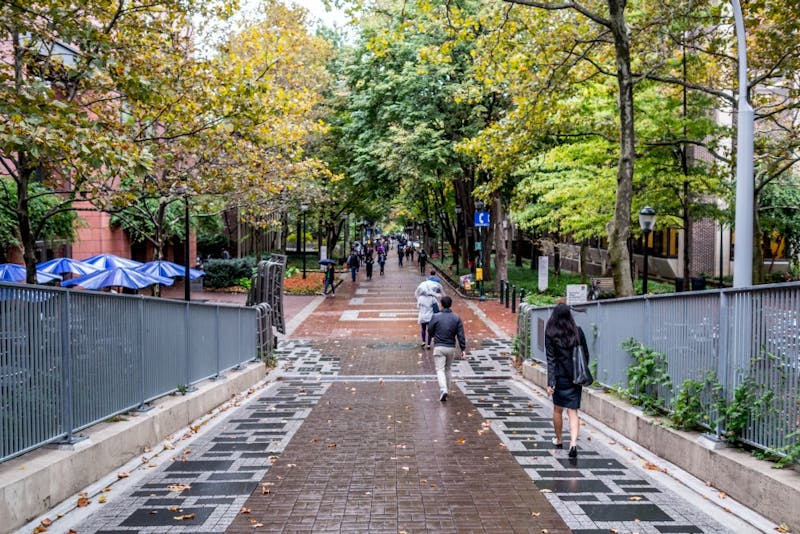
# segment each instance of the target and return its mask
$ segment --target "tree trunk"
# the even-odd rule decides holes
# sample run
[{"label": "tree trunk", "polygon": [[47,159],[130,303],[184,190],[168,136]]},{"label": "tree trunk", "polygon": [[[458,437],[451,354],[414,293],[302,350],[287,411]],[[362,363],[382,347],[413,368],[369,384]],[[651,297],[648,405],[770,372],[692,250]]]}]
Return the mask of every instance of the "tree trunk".
[{"label": "tree trunk", "polygon": [[579,254],[579,268],[581,276],[581,283],[586,283],[587,279],[586,272],[587,261],[586,260],[587,249],[586,242],[584,241],[580,243]]},{"label": "tree trunk", "polygon": [[492,201],[495,215],[495,220],[493,224],[495,240],[495,276],[494,278],[496,291],[499,293],[501,280],[508,280],[508,264],[507,230],[503,228],[503,223],[505,219],[505,215],[500,192],[496,191],[493,195]]},{"label": "tree trunk", "polygon": [[17,207],[16,207],[23,257],[26,268],[26,282],[30,284],[37,284],[36,275],[36,266],[37,260],[35,250],[35,244],[36,238],[33,233],[30,216],[28,192],[28,186],[31,175],[34,171],[29,165],[27,154],[21,152],[18,158],[19,166],[17,171],[19,178],[17,185]]},{"label": "tree trunk", "polygon": [[626,244],[630,233],[630,227],[632,192],[632,180],[634,168],[635,148],[633,101],[633,83],[630,64],[630,38],[624,15],[627,0],[608,0],[611,28],[615,45],[619,99],[620,139],[620,152],[617,175],[617,185],[614,217],[607,227],[609,246],[609,253],[616,292],[617,296],[633,296],[633,285],[631,280],[630,257]]}]

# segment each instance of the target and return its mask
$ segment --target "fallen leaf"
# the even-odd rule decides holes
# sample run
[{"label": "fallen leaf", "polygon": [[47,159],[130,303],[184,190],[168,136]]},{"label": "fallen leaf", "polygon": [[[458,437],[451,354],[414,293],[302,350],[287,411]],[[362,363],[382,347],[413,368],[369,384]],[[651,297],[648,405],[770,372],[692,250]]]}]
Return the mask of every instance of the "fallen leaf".
[{"label": "fallen leaf", "polygon": [[776,526],[774,530],[781,533],[786,533],[790,532],[789,528],[786,524],[782,524],[778,526]]},{"label": "fallen leaf", "polygon": [[639,496],[633,496],[628,499],[631,501],[639,501],[643,500],[643,498]]},{"label": "fallen leaf", "polygon": [[181,512],[183,510],[178,506],[169,506],[168,509],[169,512],[173,512],[173,513],[177,512]]},{"label": "fallen leaf", "polygon": [[39,534],[45,532],[47,532],[48,528],[44,526],[40,525],[39,525],[35,527],[32,532],[34,534]]},{"label": "fallen leaf", "polygon": [[549,493],[553,492],[549,489],[548,489],[544,488],[546,489],[542,489],[541,488],[540,493]]},{"label": "fallen leaf", "polygon": [[409,471],[410,468],[407,466],[402,466],[402,470],[407,471]]},{"label": "fallen leaf", "polygon": [[112,488],[108,487],[107,487],[102,490],[102,492],[103,492],[107,493],[112,491]]},{"label": "fallen leaf", "polygon": [[98,503],[99,503],[103,504],[107,502],[107,497],[104,495],[102,495],[98,497]]},{"label": "fallen leaf", "polygon": [[151,515],[155,515],[158,514],[158,511],[156,510],[152,510],[148,513]]},{"label": "fallen leaf", "polygon": [[668,469],[660,467],[654,464],[649,462],[645,462],[644,464],[644,468],[650,470],[658,471],[666,473]]},{"label": "fallen leaf", "polygon": [[711,481],[706,481],[705,483],[707,487],[711,487],[712,485]]},{"label": "fallen leaf", "polygon": [[178,516],[174,516],[173,519],[178,521],[182,521],[191,520],[195,518],[195,514],[193,513],[191,514],[186,514]]},{"label": "fallen leaf", "polygon": [[41,525],[45,527],[45,528],[49,527],[52,523],[52,520],[48,519],[50,518],[46,518],[41,521]]},{"label": "fallen leaf", "polygon": [[173,444],[171,442],[167,441],[165,441],[164,444],[164,448],[167,449],[171,450],[175,448]]},{"label": "fallen leaf", "polygon": [[462,444],[466,443],[466,442],[465,438],[461,437],[460,437],[456,440],[458,444]]},{"label": "fallen leaf", "polygon": [[721,499],[725,499],[727,496],[728,495],[724,492],[720,491],[718,494],[719,498]]},{"label": "fallen leaf", "polygon": [[243,506],[241,509],[240,513],[243,514],[248,514],[250,513],[250,509],[246,507]]},{"label": "fallen leaf", "polygon": [[531,515],[533,517],[540,517],[541,513],[539,512],[532,512]]},{"label": "fallen leaf", "polygon": [[118,476],[118,479],[122,479],[127,478],[130,476],[128,472],[119,472],[117,476]]},{"label": "fallen leaf", "polygon": [[80,497],[77,501],[77,506],[80,507],[85,507],[89,505],[91,501],[86,497]]},{"label": "fallen leaf", "polygon": [[337,444],[332,442],[327,444],[328,448],[336,448]]},{"label": "fallen leaf", "polygon": [[172,492],[181,492],[186,490],[191,489],[191,486],[186,484],[172,484],[167,487],[168,490]]}]

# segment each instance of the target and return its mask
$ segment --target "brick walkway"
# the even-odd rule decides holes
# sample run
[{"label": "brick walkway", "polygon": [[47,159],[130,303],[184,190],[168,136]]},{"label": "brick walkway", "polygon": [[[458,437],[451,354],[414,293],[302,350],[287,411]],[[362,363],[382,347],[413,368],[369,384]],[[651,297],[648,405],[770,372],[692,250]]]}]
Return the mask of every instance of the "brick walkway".
[{"label": "brick walkway", "polygon": [[515,376],[509,360],[509,337],[499,337],[478,316],[481,309],[503,332],[513,332],[517,316],[503,317],[499,302],[475,305],[456,298],[453,308],[465,321],[470,359],[457,361],[454,370],[456,382],[446,403],[439,402],[430,351],[420,349],[413,290],[422,278],[412,264],[401,269],[390,261],[385,276],[351,283],[348,276],[333,298],[320,298],[318,308],[281,344],[277,355],[283,366],[266,388],[170,461],[152,470],[74,529],[78,532],[387,532],[581,532],[729,532],[725,528],[650,477],[637,461],[622,455],[592,430],[582,430],[578,460],[568,459],[564,450],[552,450],[551,407]]}]

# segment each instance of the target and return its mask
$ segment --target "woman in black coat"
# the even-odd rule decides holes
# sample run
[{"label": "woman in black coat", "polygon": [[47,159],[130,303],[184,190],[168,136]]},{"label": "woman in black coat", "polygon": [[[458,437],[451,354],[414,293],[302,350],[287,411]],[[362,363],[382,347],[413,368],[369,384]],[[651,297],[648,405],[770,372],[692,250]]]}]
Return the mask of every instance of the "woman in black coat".
[{"label": "woman in black coat", "polygon": [[547,362],[548,395],[552,396],[554,406],[553,421],[555,436],[553,443],[556,448],[562,448],[563,420],[563,411],[566,407],[569,420],[570,440],[569,456],[573,458],[577,457],[577,443],[579,428],[578,410],[580,406],[582,387],[573,383],[572,351],[579,342],[588,360],[589,353],[584,333],[575,323],[568,305],[562,303],[555,307],[547,323],[545,331],[545,343]]}]

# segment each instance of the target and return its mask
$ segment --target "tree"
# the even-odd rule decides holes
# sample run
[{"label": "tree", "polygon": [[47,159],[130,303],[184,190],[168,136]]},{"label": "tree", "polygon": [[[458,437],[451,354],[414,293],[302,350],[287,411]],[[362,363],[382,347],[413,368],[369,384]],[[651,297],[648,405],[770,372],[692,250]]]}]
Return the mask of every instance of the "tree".
[{"label": "tree", "polygon": [[631,206],[633,191],[633,177],[635,154],[634,109],[633,92],[634,82],[631,69],[630,35],[625,18],[626,0],[607,0],[607,14],[603,15],[575,2],[570,1],[555,3],[526,0],[505,0],[507,1],[549,11],[571,10],[600,27],[601,32],[593,41],[593,46],[600,46],[607,43],[605,35],[610,34],[614,52],[618,88],[619,154],[616,181],[616,191],[614,217],[608,222],[607,231],[610,258],[616,293],[620,296],[628,296],[633,294],[629,255],[627,247],[627,243],[630,232]]}]

